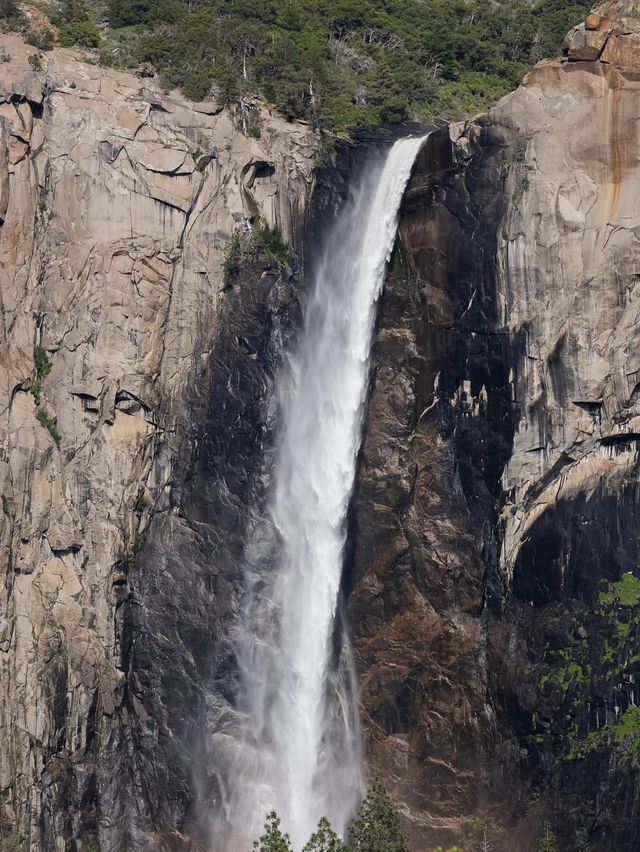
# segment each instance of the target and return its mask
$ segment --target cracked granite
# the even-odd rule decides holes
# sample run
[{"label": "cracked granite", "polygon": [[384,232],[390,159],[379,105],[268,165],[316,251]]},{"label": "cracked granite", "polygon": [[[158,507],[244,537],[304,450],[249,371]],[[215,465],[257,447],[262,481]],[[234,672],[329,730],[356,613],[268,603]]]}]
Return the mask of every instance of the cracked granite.
[{"label": "cracked granite", "polygon": [[[176,93],[165,95],[150,80],[89,64],[71,49],[44,54],[42,71],[33,69],[28,57],[36,51],[16,36],[0,35],[0,53],[11,58],[0,66],[0,488],[4,506],[0,523],[0,831],[21,830],[36,850],[47,789],[57,778],[54,766],[75,765],[76,776],[89,763],[96,731],[121,703],[124,681],[114,610],[128,594],[127,567],[154,515],[171,512],[172,470],[181,440],[185,396],[205,368],[213,344],[224,287],[222,268],[225,244],[233,230],[259,214],[269,225],[278,225],[294,249],[300,250],[301,226],[311,188],[316,139],[308,129],[263,111],[261,140],[246,138],[237,130],[232,113],[214,103],[191,104]],[[52,368],[43,378],[37,410],[35,347],[43,348]],[[49,848],[66,849],[64,819],[47,841]],[[47,426],[55,420],[60,444]]]}]

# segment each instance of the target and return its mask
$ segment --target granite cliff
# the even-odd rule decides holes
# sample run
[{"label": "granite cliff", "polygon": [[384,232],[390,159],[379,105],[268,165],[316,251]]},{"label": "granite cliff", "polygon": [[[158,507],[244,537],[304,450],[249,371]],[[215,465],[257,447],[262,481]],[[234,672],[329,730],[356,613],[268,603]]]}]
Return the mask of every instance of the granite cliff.
[{"label": "granite cliff", "polygon": [[[282,353],[298,327],[304,267],[373,147],[388,143],[389,132],[364,133],[339,147],[335,164],[313,170],[318,141],[310,130],[263,111],[259,140],[242,134],[242,114],[162,93],[150,79],[96,67],[71,51],[55,50],[38,61],[17,37],[2,36],[0,71],[0,492],[0,838],[22,838],[30,849],[207,849],[211,817],[224,807],[226,756],[234,725],[233,631],[242,589],[243,542],[260,509],[277,412],[271,391]],[[638,120],[640,113],[640,24],[635,3],[607,3],[567,37],[565,58],[538,64],[518,90],[474,121],[433,132],[413,171],[379,316],[367,419],[350,519],[345,588],[359,674],[366,759],[392,790],[416,850],[465,839],[474,816],[508,828],[508,849],[532,850],[549,819],[564,850],[634,849],[640,836],[637,753],[640,737],[635,681],[639,674],[637,441],[640,436]],[[225,265],[233,232],[244,233],[249,220],[280,226],[290,246],[290,267],[282,269],[260,245]]]},{"label": "granite cliff", "polygon": [[[268,351],[268,337],[282,334],[277,317],[295,291],[295,276],[266,256],[244,257],[243,269],[222,270],[229,237],[257,218],[282,228],[294,252],[300,248],[317,142],[309,130],[264,113],[259,141],[239,132],[240,119],[212,102],[195,105],[161,92],[149,79],[96,67],[70,51],[54,51],[40,58],[17,37],[2,36],[0,76],[0,490],[2,494],[0,612],[0,837],[20,835],[32,849],[84,848],[100,836],[104,848],[160,848],[184,821],[198,777],[190,770],[204,672],[223,662],[210,641],[214,614],[229,605],[217,550],[231,547],[239,522],[233,480],[243,480],[249,442],[260,443],[261,433],[243,435],[260,419],[245,410],[267,405],[266,387],[278,356]],[[184,522],[190,495],[199,490],[200,506],[215,502],[215,541],[199,539],[197,510]],[[165,560],[163,539],[170,538],[174,552],[198,540],[206,572]],[[190,646],[189,623],[205,624],[199,647]],[[211,402],[212,375],[216,377],[217,397]],[[137,558],[144,567],[131,577]]]},{"label": "granite cliff", "polygon": [[562,849],[635,849],[640,838],[637,759],[638,593],[638,274],[638,116],[640,112],[640,22],[635,4],[604,4],[567,37],[565,58],[538,64],[518,90],[475,121],[433,133],[417,165],[407,193],[394,262],[382,303],[369,414],[352,514],[350,601],[369,758],[392,782],[420,848],[468,837],[468,817],[474,813],[509,826],[505,849],[532,849],[545,821],[550,818]]}]

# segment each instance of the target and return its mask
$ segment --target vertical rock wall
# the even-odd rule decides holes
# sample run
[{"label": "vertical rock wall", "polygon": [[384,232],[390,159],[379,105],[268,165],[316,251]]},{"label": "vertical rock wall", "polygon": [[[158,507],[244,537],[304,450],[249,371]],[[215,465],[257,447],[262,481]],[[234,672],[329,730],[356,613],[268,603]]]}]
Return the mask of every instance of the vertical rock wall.
[{"label": "vertical rock wall", "polygon": [[638,301],[638,146],[640,25],[635,4],[608,3],[567,37],[565,60],[540,63],[517,91],[477,120],[432,137],[409,185],[396,255],[382,303],[369,415],[354,504],[351,608],[362,687],[363,715],[372,769],[384,773],[402,806],[417,849],[466,837],[473,816],[491,819],[507,827],[507,849],[534,849],[545,820],[551,819],[562,849],[634,849],[640,837],[637,783],[638,580]]},{"label": "vertical rock wall", "polygon": [[[244,405],[260,405],[265,391],[253,365],[261,346],[280,332],[263,330],[296,288],[267,256],[255,257],[239,278],[225,282],[221,264],[230,234],[258,216],[280,226],[293,248],[300,248],[316,143],[309,130],[263,113],[261,139],[247,139],[236,128],[232,114],[213,103],[191,105],[176,95],[164,95],[148,80],[87,64],[71,51],[55,51],[42,57],[42,69],[18,37],[2,36],[0,53],[9,59],[0,65],[0,484],[0,818],[2,837],[19,833],[33,850],[80,848],[100,837],[105,848],[158,848],[165,824],[179,831],[195,798],[195,783],[183,771],[197,742],[192,729],[202,695],[190,690],[193,667],[216,653],[189,632],[205,608],[204,583],[222,611],[225,599],[214,578],[215,541],[198,539],[199,564],[163,563],[164,542],[196,540],[197,510],[186,525],[181,519],[195,490],[228,532],[227,548],[235,547],[225,494],[242,475]],[[246,390],[234,413],[231,394],[222,413],[210,402],[213,376]],[[232,360],[233,349],[245,353],[240,366]],[[189,614],[184,624],[175,621],[178,611]]]}]

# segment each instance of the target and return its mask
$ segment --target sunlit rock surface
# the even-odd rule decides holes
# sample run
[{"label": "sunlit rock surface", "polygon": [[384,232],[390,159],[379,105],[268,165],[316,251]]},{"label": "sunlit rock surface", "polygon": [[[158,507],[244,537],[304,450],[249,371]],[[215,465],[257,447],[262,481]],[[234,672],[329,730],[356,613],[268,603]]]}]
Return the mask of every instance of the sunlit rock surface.
[{"label": "sunlit rock surface", "polygon": [[[309,130],[264,113],[260,140],[241,135],[234,116],[214,103],[190,104],[177,95],[165,95],[149,80],[88,64],[70,50],[43,54],[41,71],[28,61],[37,52],[12,35],[0,37],[0,79],[0,490],[3,502],[0,526],[0,827],[5,834],[20,830],[32,849],[65,849],[72,839],[93,841],[100,830],[104,848],[158,848],[164,828],[182,826],[195,787],[189,764],[195,742],[187,720],[198,699],[184,686],[190,675],[180,651],[204,599],[194,591],[199,580],[186,566],[175,582],[162,562],[163,536],[184,540],[175,488],[183,482],[197,452],[206,457],[212,444],[229,445],[243,440],[242,409],[266,398],[255,358],[280,303],[289,299],[292,286],[268,258],[250,268],[231,286],[223,281],[222,259],[229,234],[255,216],[280,227],[294,249],[300,247],[316,143]],[[154,531],[153,581],[186,615],[178,626],[155,601],[143,569],[134,578],[131,569],[151,526]],[[151,686],[131,670],[131,658],[143,650],[149,640],[145,666],[175,679]],[[231,397],[200,417],[196,435],[194,405],[207,409],[212,372]],[[42,346],[51,365],[38,393],[34,348]],[[233,521],[217,516],[221,536],[233,539]],[[171,735],[175,728],[182,764],[171,764]],[[149,706],[155,700],[171,705],[150,723]],[[203,549],[209,575],[216,560],[213,543]],[[250,385],[232,413],[234,386]],[[200,649],[202,658],[215,656],[212,647]],[[179,703],[181,724],[170,714]],[[234,364],[234,347],[243,354]]]}]

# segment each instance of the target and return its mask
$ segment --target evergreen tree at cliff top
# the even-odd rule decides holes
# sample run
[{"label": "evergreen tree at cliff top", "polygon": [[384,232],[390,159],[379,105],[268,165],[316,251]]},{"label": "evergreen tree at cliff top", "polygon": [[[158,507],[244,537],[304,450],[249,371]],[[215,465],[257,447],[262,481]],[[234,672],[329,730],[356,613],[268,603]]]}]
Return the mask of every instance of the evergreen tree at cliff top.
[{"label": "evergreen tree at cliff top", "polygon": [[573,0],[326,0],[107,0],[106,15],[111,27],[102,46],[101,61],[124,67],[146,63],[160,72],[166,87],[181,86],[189,97],[197,100],[206,97],[215,83],[218,98],[236,100],[257,94],[292,118],[304,118],[323,128],[342,129],[358,124],[414,118],[458,118],[485,108],[518,84],[525,72],[540,58],[558,56],[565,32],[588,13],[589,5]]}]

